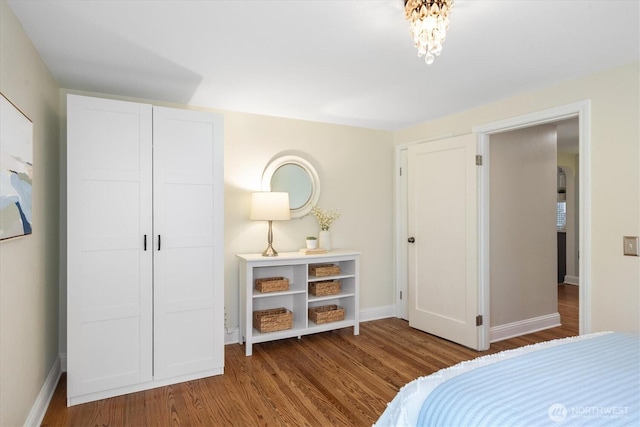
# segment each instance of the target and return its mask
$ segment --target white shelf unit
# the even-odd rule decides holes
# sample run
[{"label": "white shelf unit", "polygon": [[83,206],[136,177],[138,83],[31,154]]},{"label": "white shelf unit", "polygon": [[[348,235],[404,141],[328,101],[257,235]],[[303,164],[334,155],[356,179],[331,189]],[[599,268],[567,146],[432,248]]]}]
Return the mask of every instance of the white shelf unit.
[{"label": "white shelf unit", "polygon": [[[305,255],[298,252],[281,253],[276,257],[265,257],[260,254],[239,254],[240,319],[239,344],[245,343],[246,356],[252,355],[252,344],[294,337],[348,327],[353,327],[355,336],[359,334],[359,260],[360,252],[349,250],[333,250],[325,254],[315,255]],[[261,333],[253,327],[253,311],[270,309],[283,307],[293,312],[293,328],[275,332]],[[335,304],[345,309],[345,320],[317,325],[308,318],[308,307]],[[285,291],[267,292],[263,293],[255,290],[255,278],[284,277],[289,280],[289,289]],[[341,290],[340,294],[325,296],[313,296],[308,291],[308,283],[327,280],[341,280]],[[336,264],[340,266],[340,274],[331,276],[318,277],[308,274],[309,266],[315,264]]]}]

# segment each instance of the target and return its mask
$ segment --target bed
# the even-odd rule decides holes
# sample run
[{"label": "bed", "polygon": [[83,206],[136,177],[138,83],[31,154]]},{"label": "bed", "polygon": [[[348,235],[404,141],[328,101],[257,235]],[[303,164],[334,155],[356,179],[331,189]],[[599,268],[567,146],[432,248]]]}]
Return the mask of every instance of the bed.
[{"label": "bed", "polygon": [[388,405],[374,427],[410,426],[640,426],[640,337],[638,333],[621,333],[605,332],[551,341],[481,357],[439,371],[431,375],[416,379],[404,386]]}]

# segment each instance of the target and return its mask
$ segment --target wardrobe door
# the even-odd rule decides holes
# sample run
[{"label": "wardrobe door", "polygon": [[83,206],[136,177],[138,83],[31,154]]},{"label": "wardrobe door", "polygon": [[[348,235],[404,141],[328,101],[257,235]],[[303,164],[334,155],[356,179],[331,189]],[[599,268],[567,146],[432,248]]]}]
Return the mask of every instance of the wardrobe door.
[{"label": "wardrobe door", "polygon": [[191,375],[197,377],[221,373],[224,358],[223,257],[223,151],[222,116],[201,112],[154,107],[154,297],[154,380]]},{"label": "wardrobe door", "polygon": [[[152,152],[152,111],[150,105],[69,95],[67,131],[67,244],[68,404],[82,403],[80,396],[152,380],[152,252],[150,242],[152,230]],[[145,250],[145,235],[148,244]]]}]

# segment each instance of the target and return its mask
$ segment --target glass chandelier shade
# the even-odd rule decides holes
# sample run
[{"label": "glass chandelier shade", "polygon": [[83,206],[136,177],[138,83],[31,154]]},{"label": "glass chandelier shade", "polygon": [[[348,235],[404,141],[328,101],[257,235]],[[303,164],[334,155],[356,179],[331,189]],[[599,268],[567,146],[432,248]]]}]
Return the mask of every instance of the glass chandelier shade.
[{"label": "glass chandelier shade", "polygon": [[419,57],[425,56],[425,63],[432,64],[436,56],[440,55],[449,25],[449,15],[453,6],[453,0],[405,0],[405,14],[406,18],[410,23],[410,29]]}]

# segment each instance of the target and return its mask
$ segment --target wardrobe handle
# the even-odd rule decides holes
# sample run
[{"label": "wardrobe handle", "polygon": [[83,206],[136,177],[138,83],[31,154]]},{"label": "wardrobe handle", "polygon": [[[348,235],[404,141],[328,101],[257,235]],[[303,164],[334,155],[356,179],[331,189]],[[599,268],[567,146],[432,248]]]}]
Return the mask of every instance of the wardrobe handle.
[{"label": "wardrobe handle", "polygon": [[161,249],[161,235],[158,235],[158,248],[157,248],[159,252]]},{"label": "wardrobe handle", "polygon": [[144,251],[147,251],[147,236],[145,233],[144,238]]}]

